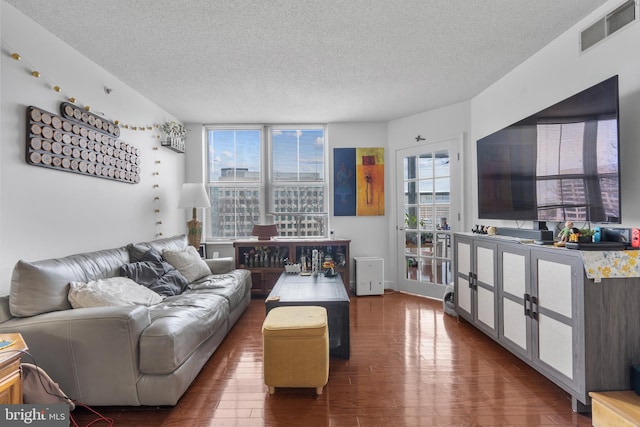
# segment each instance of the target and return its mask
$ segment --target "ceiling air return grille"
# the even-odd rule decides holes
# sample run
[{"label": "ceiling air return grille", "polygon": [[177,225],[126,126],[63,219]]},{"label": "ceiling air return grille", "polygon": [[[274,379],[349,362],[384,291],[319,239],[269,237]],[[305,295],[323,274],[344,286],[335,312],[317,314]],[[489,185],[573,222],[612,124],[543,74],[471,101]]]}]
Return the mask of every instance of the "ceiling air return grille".
[{"label": "ceiling air return grille", "polygon": [[636,0],[628,0],[620,6],[603,17],[581,32],[580,36],[581,40],[580,46],[581,52],[583,52],[606,38],[622,28],[636,20]]}]

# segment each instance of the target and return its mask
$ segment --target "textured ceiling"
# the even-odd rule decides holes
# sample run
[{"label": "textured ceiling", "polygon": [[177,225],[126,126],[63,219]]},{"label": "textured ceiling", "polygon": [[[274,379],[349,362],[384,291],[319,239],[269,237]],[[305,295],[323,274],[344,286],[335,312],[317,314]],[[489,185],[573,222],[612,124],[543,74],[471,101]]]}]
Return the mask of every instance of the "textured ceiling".
[{"label": "textured ceiling", "polygon": [[605,2],[601,0],[388,0],[199,0],[176,1],[157,0],[5,0],[96,63],[184,122],[217,123],[286,123],[368,121],[385,121],[468,100],[496,81]]}]

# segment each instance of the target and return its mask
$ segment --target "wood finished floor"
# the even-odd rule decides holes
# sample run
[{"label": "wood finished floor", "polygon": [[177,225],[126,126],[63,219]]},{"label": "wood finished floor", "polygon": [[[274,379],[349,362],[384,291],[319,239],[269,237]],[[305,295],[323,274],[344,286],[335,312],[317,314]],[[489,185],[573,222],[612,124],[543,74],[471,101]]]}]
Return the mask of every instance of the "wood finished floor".
[{"label": "wood finished floor", "polygon": [[[261,326],[265,316],[264,301],[256,298],[175,407],[93,407],[100,413],[113,419],[116,426],[398,426],[591,426],[591,417],[572,412],[570,396],[470,325],[444,314],[441,302],[401,293],[387,293],[383,296],[353,297],[351,301],[351,360],[331,359],[329,381],[320,397],[311,389],[277,389],[275,395],[270,395],[262,379],[262,353]],[[78,408],[72,414],[80,427],[87,425],[97,417],[84,408]]]}]

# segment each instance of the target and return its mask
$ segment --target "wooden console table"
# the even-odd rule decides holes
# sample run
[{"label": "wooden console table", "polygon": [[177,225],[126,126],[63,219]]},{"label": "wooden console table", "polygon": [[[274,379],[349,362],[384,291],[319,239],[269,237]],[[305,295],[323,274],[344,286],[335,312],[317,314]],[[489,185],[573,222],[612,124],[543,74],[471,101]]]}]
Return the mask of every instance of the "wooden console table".
[{"label": "wooden console table", "polygon": [[268,295],[275,285],[284,269],[285,259],[292,263],[299,263],[303,257],[310,258],[313,249],[320,251],[325,256],[330,256],[336,264],[336,270],[341,276],[347,294],[349,294],[350,272],[350,255],[349,250],[350,240],[340,239],[285,239],[263,240],[251,239],[253,240],[234,241],[236,268],[250,269],[252,278],[252,294],[256,296],[263,296]]},{"label": "wooden console table", "polygon": [[4,405],[9,404],[22,404],[23,400],[21,371],[20,367],[22,351],[27,351],[28,349],[20,333],[12,333],[10,334],[0,334],[0,340],[16,341],[10,346],[0,349],[0,404]]}]

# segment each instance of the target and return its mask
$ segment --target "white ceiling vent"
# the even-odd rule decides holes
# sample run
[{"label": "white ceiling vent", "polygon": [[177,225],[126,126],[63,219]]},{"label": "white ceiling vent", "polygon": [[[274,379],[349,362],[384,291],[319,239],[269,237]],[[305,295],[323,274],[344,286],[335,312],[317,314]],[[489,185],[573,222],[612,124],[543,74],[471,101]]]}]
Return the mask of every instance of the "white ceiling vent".
[{"label": "white ceiling vent", "polygon": [[581,32],[580,37],[580,51],[583,52],[606,38],[627,25],[635,21],[637,16],[636,5],[636,0],[627,0],[620,6],[601,18],[593,24]]}]

